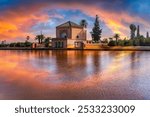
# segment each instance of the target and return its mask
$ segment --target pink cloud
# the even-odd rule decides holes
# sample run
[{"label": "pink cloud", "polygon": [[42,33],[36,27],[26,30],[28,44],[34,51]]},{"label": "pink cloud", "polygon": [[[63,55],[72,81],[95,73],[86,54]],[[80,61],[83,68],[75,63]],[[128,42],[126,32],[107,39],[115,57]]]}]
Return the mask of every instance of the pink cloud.
[{"label": "pink cloud", "polygon": [[[44,3],[42,4],[37,4],[33,6],[29,6],[27,9],[26,7],[22,8],[12,9],[12,11],[7,11],[2,15],[0,17],[0,34],[1,40],[3,39],[7,39],[9,40],[17,38],[24,38],[28,35],[34,36],[34,34],[33,34],[29,31],[31,27],[36,25],[37,23],[42,22],[46,22],[50,19],[54,18],[58,18],[63,19],[63,16],[60,14],[54,14],[49,16],[45,11],[44,13],[44,9],[50,10],[59,8],[60,9],[70,9],[72,10],[77,9],[90,16],[95,17],[96,14],[99,15],[101,20],[104,21],[107,27],[113,31],[111,32],[118,33],[123,36],[126,36],[129,31],[129,29],[127,25],[126,24],[131,24],[131,23],[138,22],[148,28],[150,27],[149,23],[143,19],[137,16],[132,16],[126,12],[116,12],[103,9],[104,8],[97,7],[93,5],[87,5],[76,3],[71,3],[67,4],[61,3],[50,4]],[[125,24],[124,24],[124,22],[127,23]]]}]

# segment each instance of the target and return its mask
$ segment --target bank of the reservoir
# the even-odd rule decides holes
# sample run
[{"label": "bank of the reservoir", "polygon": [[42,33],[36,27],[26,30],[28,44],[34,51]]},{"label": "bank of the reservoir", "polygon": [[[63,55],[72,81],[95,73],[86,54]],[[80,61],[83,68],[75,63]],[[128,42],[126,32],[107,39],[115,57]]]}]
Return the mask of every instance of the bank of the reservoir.
[{"label": "bank of the reservoir", "polygon": [[125,47],[119,46],[116,46],[112,47],[106,47],[92,48],[77,49],[73,48],[61,49],[47,48],[46,47],[42,48],[37,48],[23,47],[0,47],[0,50],[96,50],[111,51],[150,51],[150,46],[129,46]]}]

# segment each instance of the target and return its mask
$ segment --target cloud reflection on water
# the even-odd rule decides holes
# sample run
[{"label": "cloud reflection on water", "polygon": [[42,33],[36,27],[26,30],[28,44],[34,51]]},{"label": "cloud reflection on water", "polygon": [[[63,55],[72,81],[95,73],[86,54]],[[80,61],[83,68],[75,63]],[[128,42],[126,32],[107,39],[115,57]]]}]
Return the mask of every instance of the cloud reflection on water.
[{"label": "cloud reflection on water", "polygon": [[[0,51],[1,58],[0,59],[0,98],[3,99],[150,99],[150,94],[147,93],[149,88],[145,89],[145,86],[147,86],[146,81],[140,80],[142,74],[147,74],[147,66],[143,67],[144,61],[138,69],[133,66],[140,63],[141,59],[136,55],[140,54],[145,57],[146,53],[134,52],[110,52],[88,51]],[[140,93],[139,88],[144,89],[144,91]],[[143,83],[143,86],[137,84]]]}]

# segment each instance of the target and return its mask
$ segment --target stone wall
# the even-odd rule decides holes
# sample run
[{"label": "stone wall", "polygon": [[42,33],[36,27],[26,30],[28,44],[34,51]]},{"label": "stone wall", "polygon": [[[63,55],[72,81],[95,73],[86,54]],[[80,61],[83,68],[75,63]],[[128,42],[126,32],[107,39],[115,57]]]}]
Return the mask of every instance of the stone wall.
[{"label": "stone wall", "polygon": [[72,28],[72,39],[86,40],[86,30],[79,28]]},{"label": "stone wall", "polygon": [[67,38],[71,38],[71,32],[70,28],[56,28],[56,38],[62,38],[61,34],[62,36],[62,33],[66,33],[67,34]]}]

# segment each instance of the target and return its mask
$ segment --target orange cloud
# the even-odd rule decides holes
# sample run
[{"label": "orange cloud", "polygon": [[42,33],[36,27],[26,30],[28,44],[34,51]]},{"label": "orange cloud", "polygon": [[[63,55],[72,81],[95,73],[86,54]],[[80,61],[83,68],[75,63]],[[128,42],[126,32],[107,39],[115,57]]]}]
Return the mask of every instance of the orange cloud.
[{"label": "orange cloud", "polygon": [[[129,34],[129,29],[127,25],[135,22],[138,22],[148,28],[149,27],[150,27],[149,23],[143,19],[137,16],[133,16],[129,14],[126,12],[119,12],[111,11],[92,5],[87,5],[76,3],[69,3],[69,5],[67,4],[61,3],[47,4],[49,3],[45,3],[41,4],[37,4],[33,6],[31,6],[27,8],[17,8],[17,10],[8,11],[4,14],[0,16],[0,40],[5,39],[9,39],[7,40],[18,38],[24,38],[28,35],[29,35],[33,37],[35,35],[31,33],[30,28],[40,22],[46,22],[50,19],[48,18],[53,18],[53,15],[52,17],[48,16],[48,14],[41,12],[45,9],[47,9],[47,10],[59,8],[60,9],[76,9],[80,10],[86,14],[90,16],[95,17],[96,14],[99,15],[101,20],[105,22],[106,26],[114,33],[119,33],[122,37],[127,36],[128,32]],[[109,34],[109,32],[107,36],[111,36]],[[61,17],[62,19],[62,16],[58,16]]]},{"label": "orange cloud", "polygon": [[150,27],[149,22],[145,20],[138,16],[133,16],[128,13],[124,11],[125,12],[121,12],[117,11],[119,12],[112,11],[98,7],[94,5],[89,5],[85,4],[87,5],[75,3],[69,5],[63,4],[59,5],[59,8],[62,8],[67,9],[65,8],[72,9],[76,9],[80,10],[86,14],[90,16],[95,17],[97,15],[101,16],[100,17],[100,20],[102,20],[113,33],[118,33],[123,37],[127,36],[127,33],[129,33],[129,26],[125,25],[127,24],[131,25],[129,24],[137,22],[140,24],[144,25],[146,29]]},{"label": "orange cloud", "polygon": [[[130,24],[135,22],[139,22],[138,23],[143,25],[147,28],[149,28],[150,27],[149,22],[148,22],[141,18],[137,16],[133,16],[126,12],[119,12],[111,11],[104,9],[102,9],[102,8],[90,5],[91,6],[86,5],[76,4],[76,7],[72,7],[74,8],[82,10],[83,12],[90,16],[96,17],[95,16],[95,15],[99,15],[101,20],[105,22],[108,28],[109,28],[113,31],[112,32],[121,34],[123,36],[127,36],[128,31],[129,33],[129,28],[127,27],[130,27],[126,25],[126,24]],[[125,25],[124,22],[126,23]]]},{"label": "orange cloud", "polygon": [[38,7],[33,8],[32,6],[33,9],[29,8],[30,9],[20,9],[16,11],[17,10],[7,11],[2,15],[4,16],[0,16],[0,40],[4,40],[5,39],[9,40],[19,38],[26,38],[27,35],[33,36],[33,34],[29,31],[31,27],[35,25],[39,22],[43,22],[47,21],[49,17],[48,16],[47,14],[40,14],[39,11],[40,8]]}]

